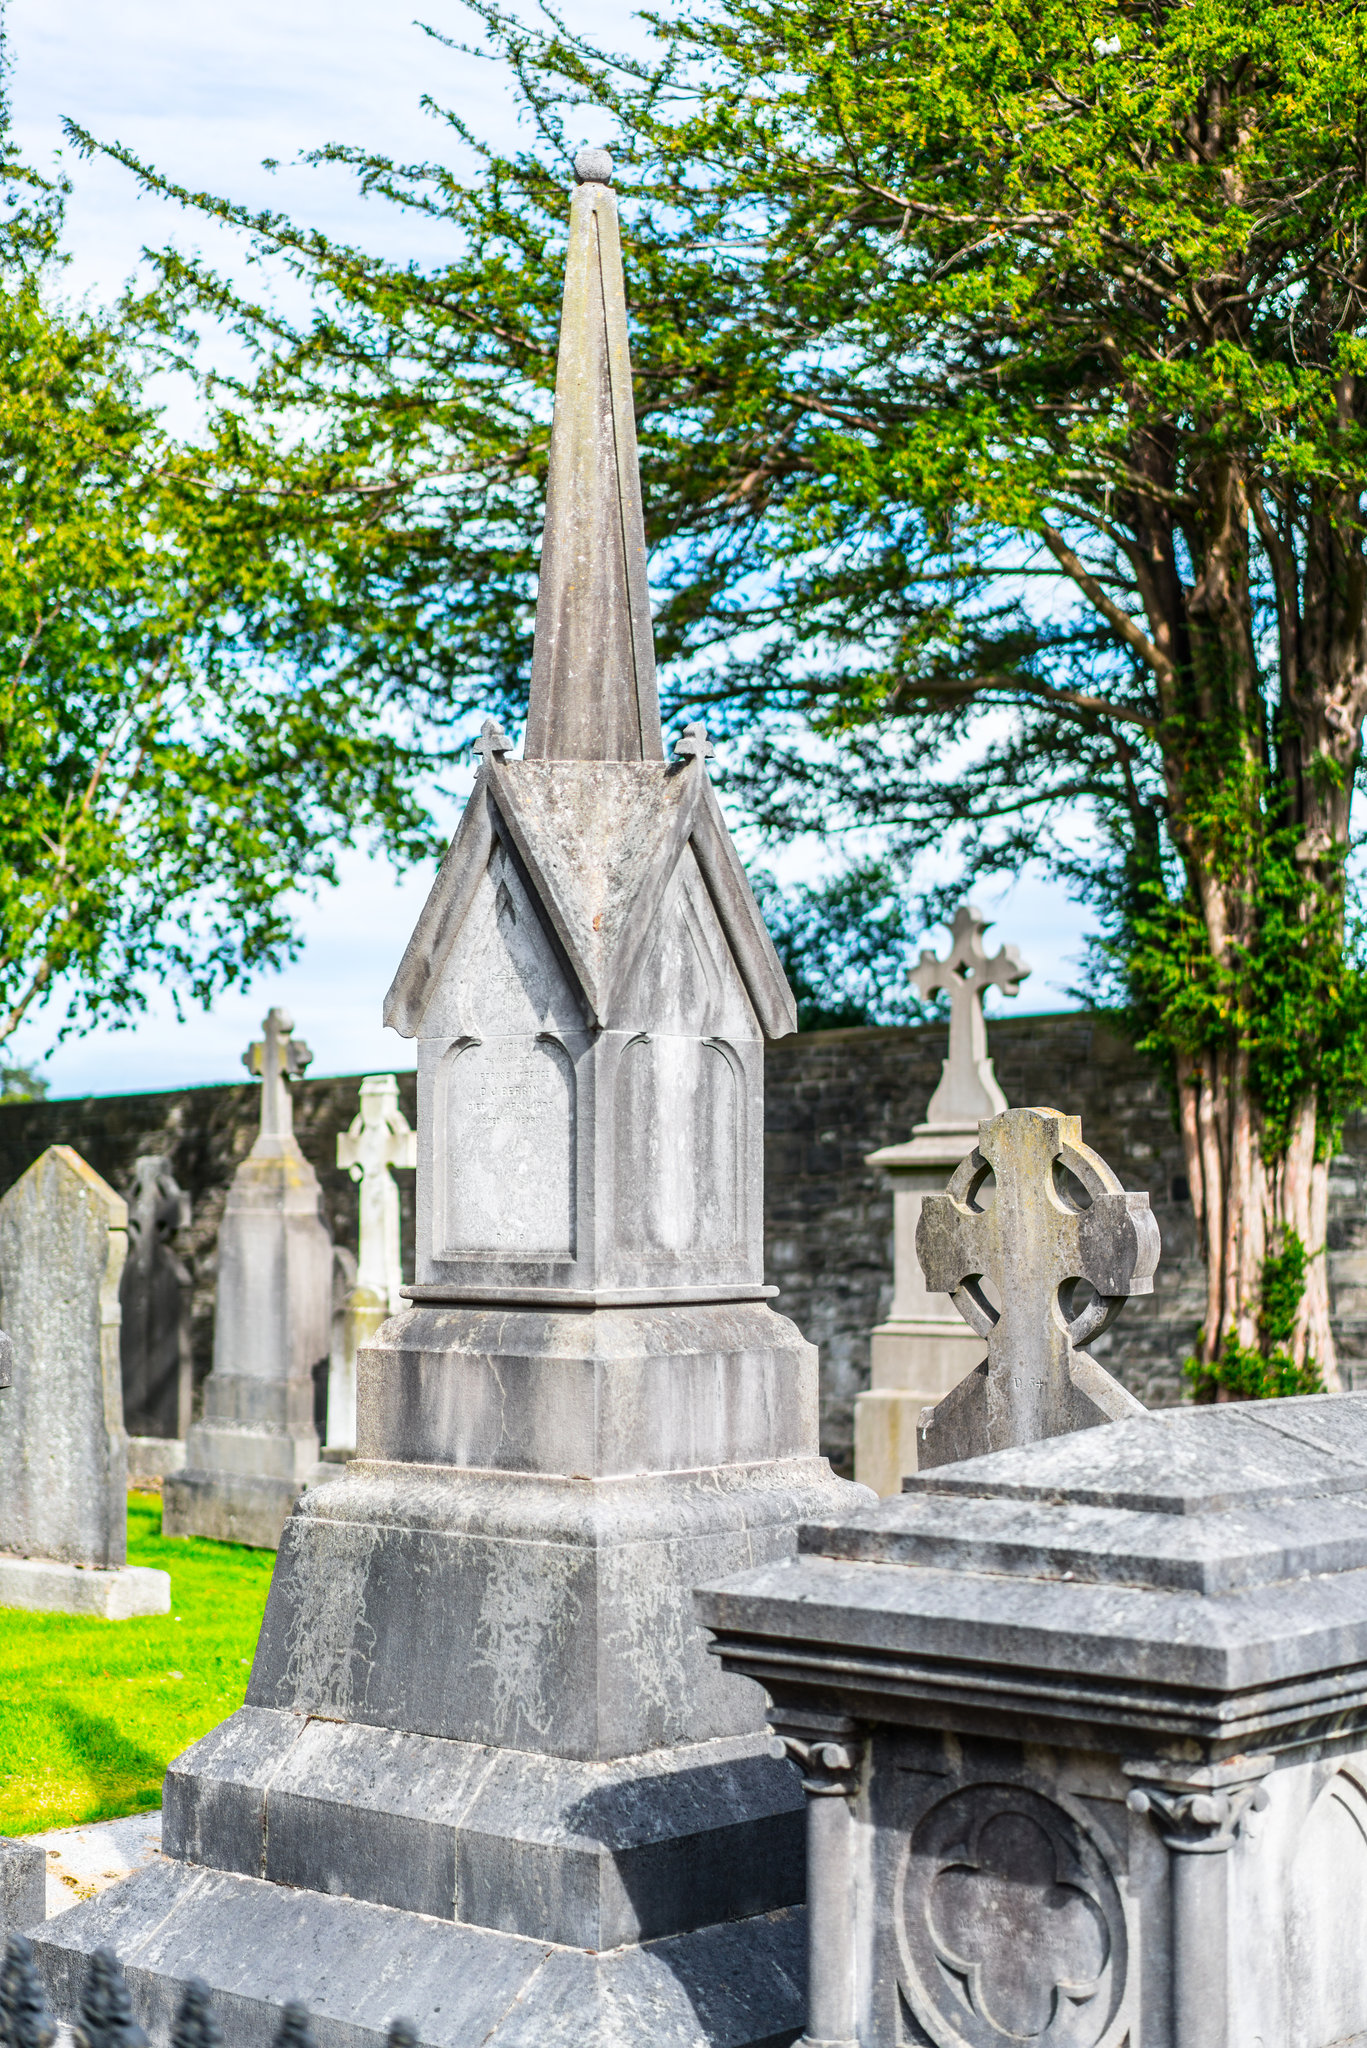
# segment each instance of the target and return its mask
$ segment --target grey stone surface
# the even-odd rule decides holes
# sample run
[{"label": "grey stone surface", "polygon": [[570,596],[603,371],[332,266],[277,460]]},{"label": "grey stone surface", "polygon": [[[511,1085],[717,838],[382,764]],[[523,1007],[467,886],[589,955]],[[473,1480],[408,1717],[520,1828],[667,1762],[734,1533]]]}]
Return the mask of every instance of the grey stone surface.
[{"label": "grey stone surface", "polygon": [[1080,1121],[1049,1109],[1021,1108],[982,1122],[977,1146],[958,1168],[945,1194],[924,1197],[916,1246],[928,1287],[948,1294],[967,1323],[986,1341],[987,1358],[920,1419],[919,1465],[927,1468],[1140,1413],[1140,1404],[1081,1347],[1106,1329],[1131,1295],[1151,1292],[1160,1249],[1158,1229],[1144,1193],[1127,1193],[1101,1157],[1082,1143]]},{"label": "grey stone surface", "polygon": [[63,1953],[113,1938],[152,2026],[163,2029],[177,1982],[196,1970],[253,2016],[265,1986],[309,1999],[329,2048],[334,2012],[365,2042],[402,2001],[426,2040],[523,2044],[786,2044],[800,2027],[795,1776],[765,1745],[760,1692],[708,1659],[689,1591],[698,1578],[791,1553],[797,1523],[855,1497],[818,1456],[813,1348],[766,1304],[762,1275],[762,1058],[765,1035],[792,1029],[793,1004],[706,774],[706,736],[689,729],[666,767],[652,684],[639,657],[651,627],[628,505],[630,377],[611,191],[600,185],[575,200],[527,760],[509,761],[507,737],[486,723],[477,786],[391,992],[389,1016],[419,1047],[416,1302],[358,1351],[357,1459],[297,1504],[283,1535],[244,1712],[175,1764],[168,1779],[165,1837],[174,1873],[130,1880],[119,1905],[71,1916]]},{"label": "grey stone surface", "polygon": [[546,2044],[590,2043],[605,2048],[788,2048],[802,2024],[802,1915],[775,1913],[596,1955],[311,1891],[284,1893],[263,1881],[167,1862],[63,1916],[34,1937],[36,1956],[60,2018],[74,2019],[88,1956],[105,1942],[125,1958],[134,2014],[160,2048],[168,2040],[180,1979],[193,1971],[208,1980],[227,2037],[244,2048],[271,2048],[283,1999],[297,1995],[307,2002],[318,2048],[381,2048],[390,2021],[399,2013],[413,2021],[422,2048],[546,2048]]},{"label": "grey stone surface", "polygon": [[725,1664],[766,1684],[772,1724],[803,1766],[809,1797],[809,1911],[851,1931],[848,1943],[813,1944],[813,2002],[857,2048],[904,2048],[907,2041],[992,2048],[1028,2038],[1083,2048],[1241,2048],[1241,2043],[1350,2044],[1367,2032],[1367,1957],[1353,1933],[1367,1870],[1367,1396],[1346,1394],[1145,1416],[916,1475],[901,1498],[803,1530],[799,1559],[739,1576],[698,1596]]},{"label": "grey stone surface", "polygon": [[193,1381],[189,1320],[190,1274],[176,1250],[175,1237],[191,1223],[190,1197],[179,1187],[165,1153],[139,1157],[128,1192],[128,1250],[120,1286],[120,1351],[125,1425],[131,1435],[182,1440],[190,1427]]},{"label": "grey stone surface", "polygon": [[27,1558],[0,1553],[0,1607],[98,1616],[113,1621],[167,1613],[170,1606],[170,1578],[166,1572],[146,1567],[124,1565],[108,1567],[81,1566],[42,1558]]},{"label": "grey stone surface", "polygon": [[794,1773],[770,1757],[765,1739],[751,1734],[609,1763],[589,1763],[248,1706],[174,1763],[166,1783],[164,1841],[168,1853],[185,1860],[537,1938],[596,1949],[801,1902],[801,1798]]},{"label": "grey stone surface", "polygon": [[899,1493],[904,1475],[917,1469],[920,1416],[948,1393],[980,1359],[981,1345],[974,1330],[965,1328],[948,1294],[928,1289],[915,1249],[924,1196],[942,1191],[949,1175],[976,1146],[979,1121],[1008,1107],[988,1055],[983,999],[991,987],[1013,996],[1031,971],[1013,945],[988,956],[982,940],[989,923],[972,904],[963,904],[954,916],[951,949],[943,962],[925,950],[910,977],[924,995],[944,990],[950,997],[949,1047],[939,1082],[910,1141],[869,1153],[866,1164],[882,1168],[892,1182],[894,1263],[893,1296],[888,1318],[870,1333],[871,1384],[855,1403],[855,1478],[885,1498]]},{"label": "grey stone surface", "polygon": [[0,1937],[12,1932],[24,1932],[44,1919],[46,1911],[46,1862],[43,1847],[31,1842],[14,1838],[0,1838]]},{"label": "grey stone surface", "polygon": [[295,1497],[319,1473],[320,1443],[314,1424],[316,1375],[326,1370],[331,1338],[333,1247],[319,1211],[318,1181],[293,1136],[289,1084],[310,1058],[283,1012],[273,1008],[264,1023],[264,1037],[243,1058],[262,1081],[260,1134],[236,1172],[221,1227],[213,1369],[203,1388],[203,1418],[188,1431],[185,1470],[166,1478],[162,1529],[167,1536],[199,1535],[273,1548]]},{"label": "grey stone surface", "polygon": [[118,1566],[126,1560],[126,1450],[119,1367],[119,1284],[126,1248],[126,1209],[123,1200],[69,1147],[51,1147],[0,1201],[0,1320],[16,1346],[15,1384],[0,1400],[0,1551],[72,1565]]}]

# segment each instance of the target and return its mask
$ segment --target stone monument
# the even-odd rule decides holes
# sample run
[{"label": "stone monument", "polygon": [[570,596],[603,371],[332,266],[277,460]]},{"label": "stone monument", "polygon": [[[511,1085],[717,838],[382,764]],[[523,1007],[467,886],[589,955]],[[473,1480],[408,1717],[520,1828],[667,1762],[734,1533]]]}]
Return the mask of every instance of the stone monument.
[{"label": "stone monument", "polygon": [[127,1456],[119,1365],[119,1284],[126,1249],[126,1204],[71,1148],[56,1145],[48,1149],[0,1201],[0,1317],[13,1342],[13,1383],[0,1398],[0,1605],[126,1618],[169,1611],[168,1574],[126,1564]]},{"label": "stone monument", "polygon": [[137,1159],[128,1196],[128,1251],[120,1287],[121,1325],[120,1349],[125,1425],[131,1436],[183,1440],[190,1426],[193,1383],[188,1315],[191,1278],[174,1247],[176,1233],[190,1226],[190,1197],[177,1185],[168,1156],[152,1155]]},{"label": "stone monument", "polygon": [[397,1075],[365,1076],[360,1088],[360,1110],[347,1132],[337,1138],[337,1162],[359,1185],[359,1231],[356,1278],[346,1300],[340,1346],[334,1347],[329,1383],[327,1439],[329,1449],[354,1447],[356,1439],[356,1359],[359,1346],[370,1339],[389,1316],[402,1310],[399,1192],[391,1169],[417,1166],[416,1136],[400,1108]]},{"label": "stone monument", "polygon": [[389,996],[388,1019],[419,1042],[417,1269],[408,1307],[358,1357],[357,1457],[333,1484],[304,1494],[285,1529],[245,1706],[170,1768],[160,1864],[48,1926],[42,1963],[64,2012],[72,2010],[86,1951],[110,1939],[127,1961],[140,2019],[162,2036],[179,1983],[200,1974],[262,2033],[266,2002],[287,1985],[309,2004],[321,2042],[373,2048],[397,2006],[440,2048],[757,2047],[790,2039],[801,2023],[801,1791],[795,1772],[768,1752],[761,1691],[708,1659],[689,1591],[704,1576],[792,1553],[798,1523],[865,1496],[834,1478],[818,1453],[816,1352],[770,1305],[762,1261],[763,1043],[794,1030],[795,1007],[730,838],[694,727],[666,759],[658,714],[616,208],[606,153],[587,151],[576,167],[525,758],[489,722],[474,791]]},{"label": "stone monument", "polygon": [[937,1402],[978,1360],[982,1347],[945,1295],[928,1289],[914,1246],[924,1196],[942,1191],[951,1172],[976,1145],[979,1121],[1008,1107],[989,1058],[983,1000],[990,986],[1012,996],[1031,971],[1013,945],[989,955],[982,941],[990,922],[969,902],[954,914],[949,955],[942,961],[925,949],[910,978],[924,996],[943,990],[950,1000],[949,1046],[940,1081],[910,1142],[871,1153],[866,1163],[884,1168],[892,1182],[894,1211],[894,1290],[889,1319],[871,1333],[871,1386],[855,1403],[855,1476],[884,1497],[899,1492],[904,1474],[917,1470],[917,1427],[922,1409]]},{"label": "stone monument", "polygon": [[987,1349],[987,1357],[920,1417],[918,1454],[923,1469],[1146,1412],[1138,1401],[1082,1348],[1109,1326],[1130,1296],[1151,1292],[1161,1246],[1146,1192],[1128,1193],[1098,1154],[1082,1142],[1079,1119],[1048,1109],[1022,1107],[983,1121],[975,1148],[961,1164],[944,1194],[924,1197],[915,1245],[929,1288],[947,1295]]},{"label": "stone monument", "polygon": [[202,1536],[274,1549],[291,1508],[305,1486],[332,1475],[321,1463],[314,1418],[315,1376],[328,1359],[331,1329],[332,1243],[320,1213],[320,1184],[293,1135],[291,1085],[312,1058],[284,1012],[274,1007],[264,1021],[262,1039],[250,1045],[243,1063],[261,1079],[260,1134],[233,1179],[220,1231],[213,1365],[204,1387],[203,1417],[188,1432],[185,1468],[164,1482],[163,1530],[169,1536]]},{"label": "stone monument", "polygon": [[799,1560],[735,1577],[699,1599],[726,1668],[767,1686],[776,1736],[801,1762],[808,1794],[809,1910],[813,1931],[806,2042],[836,2048],[1348,2048],[1367,2039],[1367,1947],[1360,1936],[1367,1883],[1367,1393],[1167,1410],[915,1475],[902,1497],[804,1529]]}]

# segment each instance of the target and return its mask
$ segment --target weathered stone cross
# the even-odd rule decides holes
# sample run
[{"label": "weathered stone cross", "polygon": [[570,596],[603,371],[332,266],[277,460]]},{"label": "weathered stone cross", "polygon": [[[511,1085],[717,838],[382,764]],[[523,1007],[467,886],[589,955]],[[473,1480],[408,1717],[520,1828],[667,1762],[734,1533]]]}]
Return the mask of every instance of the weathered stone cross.
[{"label": "weathered stone cross", "polygon": [[[1079,1119],[1045,1108],[1019,1108],[982,1122],[977,1147],[960,1165],[944,1194],[925,1197],[917,1233],[917,1250],[929,1290],[949,1293],[960,1314],[987,1342],[988,1358],[920,1419],[919,1465],[925,1468],[1144,1412],[1141,1405],[1081,1348],[1108,1326],[1130,1295],[1150,1292],[1160,1250],[1159,1232],[1145,1193],[1128,1193],[1098,1154],[1082,1142]],[[988,1176],[995,1176],[995,1197],[987,1195]]]},{"label": "weathered stone cross", "polygon": [[285,1011],[273,1006],[263,1022],[264,1039],[251,1043],[243,1056],[243,1062],[250,1074],[261,1077],[260,1139],[280,1139],[292,1136],[292,1101],[287,1082],[300,1078],[313,1056],[307,1044],[293,1037],[293,1021]]},{"label": "weathered stone cross", "polygon": [[373,1289],[391,1314],[401,1310],[400,1215],[398,1190],[390,1171],[391,1167],[413,1167],[417,1165],[416,1136],[399,1107],[397,1077],[391,1074],[364,1077],[360,1093],[360,1110],[347,1132],[337,1138],[337,1165],[347,1169],[360,1188],[357,1287]]},{"label": "weathered stone cross", "polygon": [[980,1119],[998,1114],[1007,1106],[988,1056],[983,999],[988,988],[995,985],[1011,996],[1031,971],[1014,946],[1005,946],[990,957],[981,942],[990,922],[970,903],[959,906],[952,923],[950,955],[943,961],[926,949],[908,978],[926,996],[943,989],[950,997],[949,1053],[942,1067],[942,1076],[925,1113],[927,1125],[972,1129]]}]

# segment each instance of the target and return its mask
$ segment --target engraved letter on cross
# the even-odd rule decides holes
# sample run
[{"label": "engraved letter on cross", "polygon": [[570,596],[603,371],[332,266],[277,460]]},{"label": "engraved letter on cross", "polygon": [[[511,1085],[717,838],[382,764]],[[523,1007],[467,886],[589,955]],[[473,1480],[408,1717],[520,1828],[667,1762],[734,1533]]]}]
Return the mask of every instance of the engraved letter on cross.
[{"label": "engraved letter on cross", "polygon": [[[949,1293],[963,1318],[986,1339],[988,1359],[939,1403],[923,1426],[922,1466],[973,1456],[1139,1413],[1138,1404],[1081,1348],[1110,1324],[1128,1296],[1150,1292],[1161,1245],[1146,1193],[1127,1193],[1101,1157],[1082,1142],[1079,1119],[1045,1108],[1019,1108],[982,1121],[977,1148],[963,1161],[943,1195],[926,1197],[917,1233],[917,1250],[930,1290]],[[988,1176],[995,1176],[995,1199],[987,1197]]]}]

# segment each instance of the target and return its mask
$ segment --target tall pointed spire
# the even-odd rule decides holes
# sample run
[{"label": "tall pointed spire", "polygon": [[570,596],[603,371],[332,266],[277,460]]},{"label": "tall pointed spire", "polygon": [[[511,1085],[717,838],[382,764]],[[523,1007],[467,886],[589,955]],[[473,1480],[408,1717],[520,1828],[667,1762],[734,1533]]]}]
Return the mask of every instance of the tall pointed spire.
[{"label": "tall pointed spire", "polygon": [[605,150],[584,150],[577,159],[562,317],[525,757],[629,761],[663,760],[617,209],[611,185],[612,160]]}]

